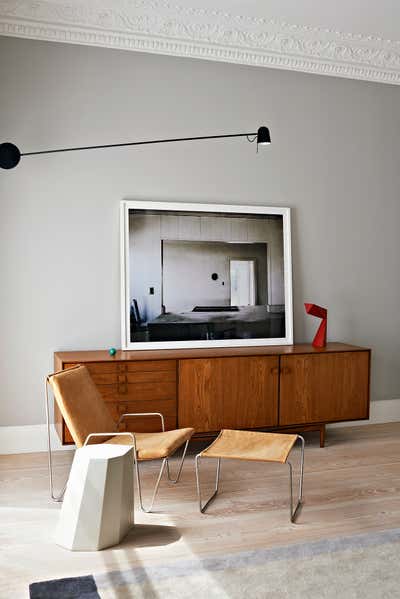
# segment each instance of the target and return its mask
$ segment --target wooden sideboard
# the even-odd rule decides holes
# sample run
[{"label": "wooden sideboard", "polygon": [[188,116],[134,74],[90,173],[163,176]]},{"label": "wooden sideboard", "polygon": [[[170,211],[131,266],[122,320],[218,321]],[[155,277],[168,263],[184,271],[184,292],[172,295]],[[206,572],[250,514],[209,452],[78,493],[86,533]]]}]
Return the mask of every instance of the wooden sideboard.
[{"label": "wooden sideboard", "polygon": [[[55,352],[55,371],[63,370],[79,363],[85,364],[115,419],[125,412],[162,412],[165,418],[166,428],[193,426],[198,436],[212,436],[222,428],[296,431],[319,430],[320,444],[324,445],[326,423],[369,419],[370,350],[341,343],[329,343],[325,349],[315,349],[309,344],[283,346],[145,351],[119,351],[112,357],[105,351]],[[148,418],[127,420],[126,429],[144,432],[159,430],[159,420]],[[55,404],[55,426],[63,444],[72,443],[72,439],[59,411]]]}]

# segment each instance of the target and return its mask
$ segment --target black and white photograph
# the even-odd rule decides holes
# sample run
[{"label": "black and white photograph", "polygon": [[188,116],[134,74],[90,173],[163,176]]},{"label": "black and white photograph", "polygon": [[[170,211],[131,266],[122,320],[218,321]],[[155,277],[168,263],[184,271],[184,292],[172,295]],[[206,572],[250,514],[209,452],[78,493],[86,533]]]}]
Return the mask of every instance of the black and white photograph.
[{"label": "black and white photograph", "polygon": [[202,204],[200,208],[194,205],[189,210],[179,207],[127,207],[127,272],[129,283],[124,290],[127,294],[128,344],[198,343],[225,344],[234,341],[244,344],[248,341],[285,341],[289,330],[285,298],[284,209],[260,209],[256,212],[227,212],[224,207],[218,211],[215,207]]}]

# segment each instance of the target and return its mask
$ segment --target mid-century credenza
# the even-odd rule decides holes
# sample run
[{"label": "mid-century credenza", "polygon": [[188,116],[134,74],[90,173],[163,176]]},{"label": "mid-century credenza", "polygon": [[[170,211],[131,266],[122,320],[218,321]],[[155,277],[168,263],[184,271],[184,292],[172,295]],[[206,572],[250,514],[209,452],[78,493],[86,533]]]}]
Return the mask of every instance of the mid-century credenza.
[{"label": "mid-century credenza", "polygon": [[[56,352],[55,357],[55,370],[59,371],[79,363],[85,364],[115,419],[125,412],[162,412],[165,418],[166,429],[193,426],[199,437],[211,436],[222,428],[296,431],[319,430],[320,444],[324,445],[326,423],[369,419],[370,350],[341,343],[329,343],[326,348],[316,349],[310,344],[283,346],[146,351],[118,351],[113,357],[106,351],[86,351]],[[125,430],[146,432],[159,429],[159,419],[127,419]],[[72,438],[55,404],[55,424],[62,444],[72,443]]]}]

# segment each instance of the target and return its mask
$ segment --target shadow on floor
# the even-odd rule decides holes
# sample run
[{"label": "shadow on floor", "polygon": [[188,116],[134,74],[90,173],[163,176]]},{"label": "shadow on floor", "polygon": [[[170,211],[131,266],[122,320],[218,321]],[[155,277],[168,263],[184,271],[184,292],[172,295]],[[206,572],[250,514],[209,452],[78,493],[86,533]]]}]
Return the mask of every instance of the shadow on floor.
[{"label": "shadow on floor", "polygon": [[135,548],[142,547],[152,547],[168,545],[177,541],[181,538],[181,535],[176,527],[172,526],[162,525],[135,524],[124,539],[118,546],[120,548],[126,548],[130,545],[134,545]]}]

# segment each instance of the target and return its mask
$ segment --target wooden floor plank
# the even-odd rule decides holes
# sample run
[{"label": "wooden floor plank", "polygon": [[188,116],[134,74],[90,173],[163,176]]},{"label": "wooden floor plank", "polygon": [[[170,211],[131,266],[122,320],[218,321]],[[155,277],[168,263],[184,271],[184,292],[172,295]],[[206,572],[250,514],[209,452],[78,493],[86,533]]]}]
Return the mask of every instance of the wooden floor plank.
[{"label": "wooden floor plank", "polygon": [[[297,524],[290,524],[288,517],[288,484],[287,467],[280,465],[225,461],[222,467],[221,494],[204,515],[199,514],[195,489],[194,456],[205,444],[194,443],[185,466],[181,484],[171,487],[164,481],[161,486],[156,514],[135,513],[137,525],[119,547],[98,552],[73,553],[56,546],[52,538],[60,506],[48,500],[47,454],[23,454],[0,457],[0,561],[1,567],[0,596],[27,597],[27,584],[38,580],[95,573],[180,559],[196,559],[206,556],[310,541],[398,527],[400,522],[400,422],[382,425],[340,428],[329,431],[326,448],[320,450],[316,434],[306,435],[305,503]],[[61,485],[72,459],[72,451],[55,454],[57,478]],[[149,462],[143,466],[144,489],[149,490],[156,477],[157,465]],[[204,482],[211,489],[215,465],[212,460],[204,460],[201,471]]]}]

